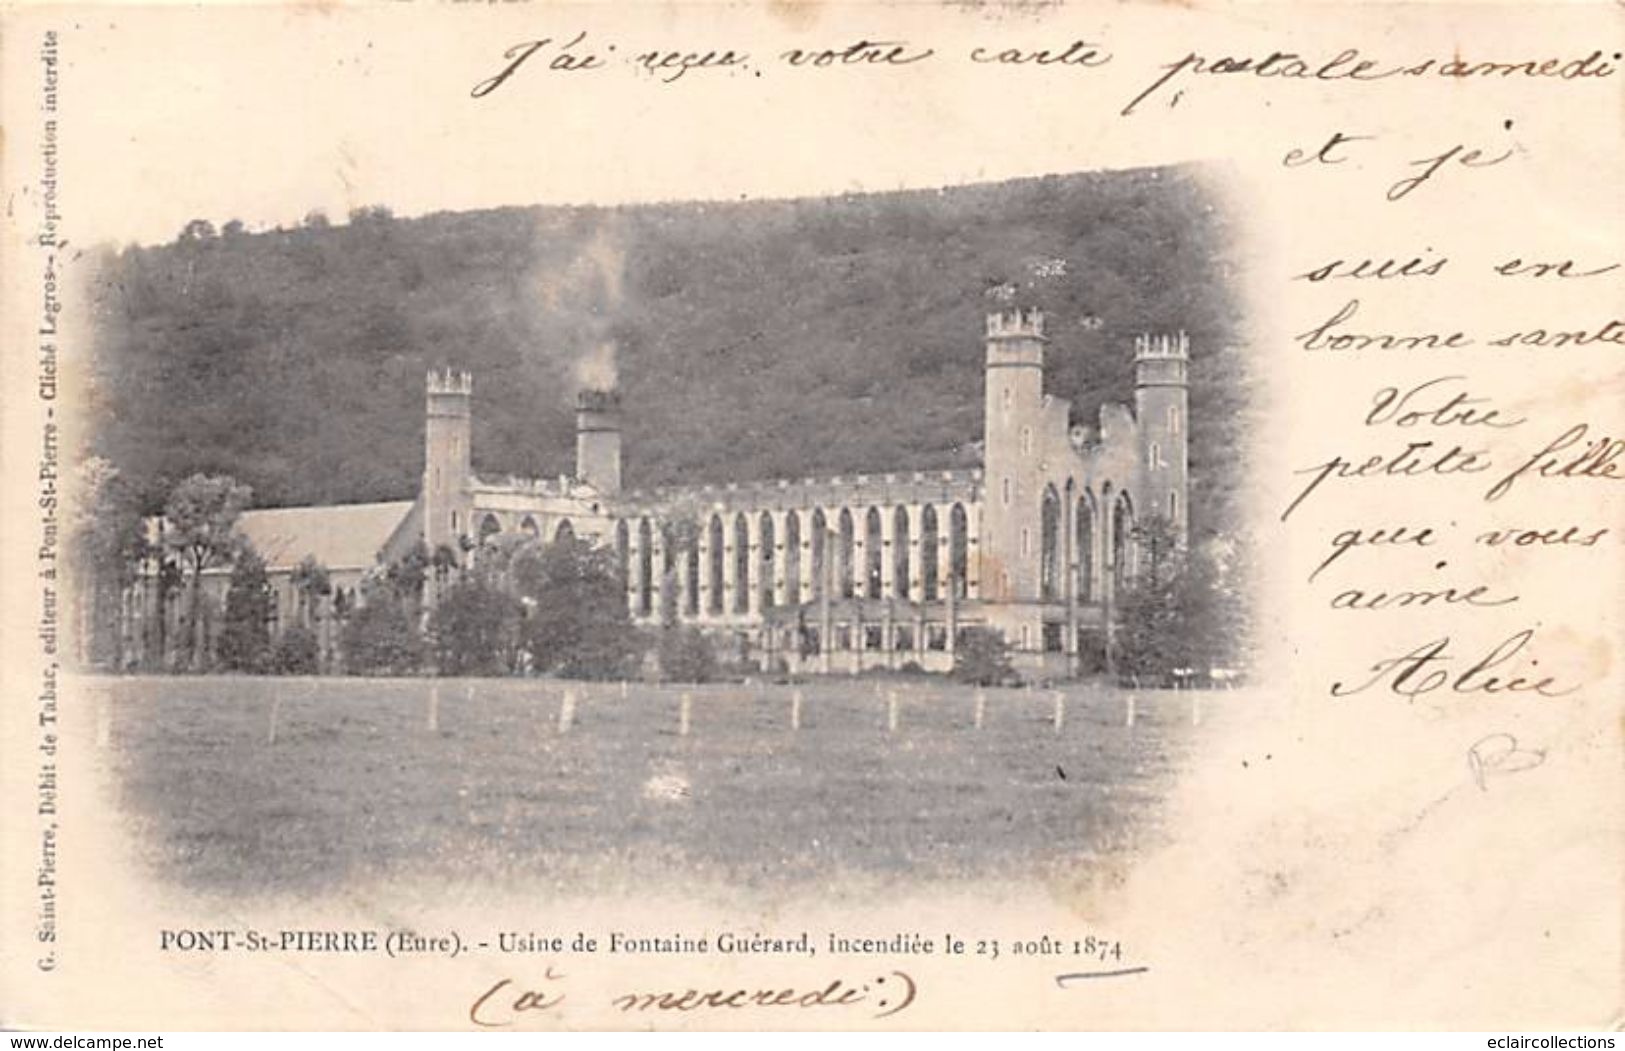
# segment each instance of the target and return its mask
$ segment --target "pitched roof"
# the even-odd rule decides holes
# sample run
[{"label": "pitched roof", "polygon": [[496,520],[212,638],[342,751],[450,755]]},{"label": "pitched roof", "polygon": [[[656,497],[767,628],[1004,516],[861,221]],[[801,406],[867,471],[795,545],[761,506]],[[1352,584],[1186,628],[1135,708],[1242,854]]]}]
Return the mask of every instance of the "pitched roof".
[{"label": "pitched roof", "polygon": [[243,513],[236,526],[266,561],[269,570],[290,569],[309,555],[330,569],[364,569],[374,565],[379,554],[414,505],[410,500],[393,502],[254,510]]}]

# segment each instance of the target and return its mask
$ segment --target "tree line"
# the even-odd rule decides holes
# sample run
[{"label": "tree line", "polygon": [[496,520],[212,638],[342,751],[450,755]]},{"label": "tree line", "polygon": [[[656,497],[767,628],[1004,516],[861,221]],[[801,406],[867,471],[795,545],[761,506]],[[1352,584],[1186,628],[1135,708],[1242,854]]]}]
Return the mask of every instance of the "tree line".
[{"label": "tree line", "polygon": [[[288,573],[296,604],[292,621],[279,626],[267,563],[236,527],[253,491],[228,475],[193,474],[176,485],[164,505],[161,531],[141,514],[138,498],[107,462],[92,458],[81,471],[82,502],[72,533],[86,627],[86,662],[104,667],[125,665],[126,594],[139,583],[152,602],[143,624],[148,667],[197,672],[220,670],[264,674],[456,675],[475,676],[550,674],[568,678],[627,679],[652,671],[668,681],[705,682],[725,672],[708,637],[678,619],[675,563],[666,569],[658,627],[650,633],[633,624],[626,602],[625,565],[617,552],[568,533],[548,542],[523,534],[497,535],[480,546],[417,546],[366,573],[356,591],[335,587],[329,569],[308,555]],[[1153,517],[1135,526],[1141,566],[1121,587],[1111,629],[1083,668],[1150,685],[1204,678],[1215,668],[1240,668],[1249,631],[1246,552],[1213,540],[1197,547],[1178,542],[1167,521]],[[962,681],[991,685],[1018,681],[1007,640],[986,628],[966,627],[956,642],[953,675]],[[230,570],[223,598],[216,609],[205,589],[207,575]],[[699,526],[680,517],[670,524],[672,543],[692,542]]]}]

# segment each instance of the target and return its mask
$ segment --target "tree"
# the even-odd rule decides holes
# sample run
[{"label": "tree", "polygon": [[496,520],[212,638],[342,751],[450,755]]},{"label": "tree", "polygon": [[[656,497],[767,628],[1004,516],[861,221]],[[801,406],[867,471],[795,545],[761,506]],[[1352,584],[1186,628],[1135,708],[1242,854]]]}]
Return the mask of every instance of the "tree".
[{"label": "tree", "polygon": [[497,675],[512,669],[516,661],[521,605],[513,594],[484,575],[473,575],[455,583],[441,593],[430,621],[430,633],[440,675]]},{"label": "tree", "polygon": [[222,662],[233,670],[258,673],[267,670],[271,658],[270,622],[272,611],[272,596],[264,561],[250,545],[243,543],[236,554],[225,601],[225,610],[219,642],[219,651]]},{"label": "tree", "polygon": [[216,231],[212,222],[202,218],[189,221],[183,228],[177,240],[183,243],[193,243],[213,240],[216,236]]},{"label": "tree", "polygon": [[70,548],[78,574],[79,601],[84,623],[82,657],[95,664],[118,663],[122,655],[119,634],[120,595],[137,580],[141,562],[152,553],[145,522],[134,494],[109,461],[93,456],[80,467],[75,485],[77,496],[70,537]]},{"label": "tree", "polygon": [[298,622],[300,626],[308,628],[318,619],[318,599],[332,593],[331,577],[328,568],[312,555],[307,555],[291,570],[290,581],[298,597]]},{"label": "tree", "polygon": [[631,675],[645,643],[630,621],[616,555],[612,550],[598,548],[584,538],[566,537],[544,546],[533,546],[516,551],[511,571],[519,596],[528,601],[529,615],[522,623],[521,637],[537,668],[573,678],[608,679]]},{"label": "tree", "polygon": [[346,671],[352,674],[373,674],[384,675],[405,674],[416,670],[421,662],[421,642],[416,626],[416,615],[392,588],[375,587],[367,594],[365,602],[352,610],[345,622],[342,637]]},{"label": "tree", "polygon": [[1166,541],[1173,533],[1164,520],[1151,519],[1135,530],[1144,556],[1141,573],[1124,589],[1118,601],[1117,666],[1120,673],[1134,680],[1166,681],[1205,676],[1216,668],[1236,668],[1243,662],[1249,634],[1244,548],[1218,539],[1195,551]]},{"label": "tree", "polygon": [[660,634],[657,651],[661,679],[669,682],[704,683],[716,679],[718,664],[714,648],[703,632],[693,626],[683,625],[664,628]]},{"label": "tree", "polygon": [[189,581],[188,615],[191,625],[192,648],[190,662],[193,668],[201,668],[206,656],[206,642],[202,596],[203,572],[229,561],[241,543],[235,525],[252,498],[252,490],[227,476],[194,474],[180,483],[171,494],[165,506],[166,529],[163,542],[177,557]]},{"label": "tree", "polygon": [[963,629],[956,643],[951,677],[958,682],[984,686],[1004,685],[1019,679],[1010,661],[1009,648],[1001,632],[982,626]]},{"label": "tree", "polygon": [[319,670],[320,658],[320,646],[315,632],[306,627],[296,624],[285,629],[275,644],[271,657],[271,670],[278,675],[313,675]]}]

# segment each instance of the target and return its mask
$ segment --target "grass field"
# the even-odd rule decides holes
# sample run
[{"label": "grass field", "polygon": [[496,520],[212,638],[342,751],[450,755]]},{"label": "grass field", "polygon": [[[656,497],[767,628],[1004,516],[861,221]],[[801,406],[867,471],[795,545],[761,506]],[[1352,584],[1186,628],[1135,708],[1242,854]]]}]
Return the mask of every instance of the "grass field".
[{"label": "grass field", "polygon": [[[975,690],[939,682],[840,681],[686,688],[501,680],[256,679],[212,677],[101,679],[103,756],[123,802],[121,814],[162,879],[232,893],[303,891],[372,877],[602,889],[614,881],[691,880],[750,886],[828,883],[847,875],[884,879],[1066,878],[1105,856],[1132,851],[1156,838],[1159,806],[1183,757],[1231,698],[1202,694],[1201,726],[1192,719],[1193,694],[1139,692],[1130,728],[1124,691],[1072,687],[1057,731],[1054,691],[987,690],[982,728],[975,728]],[[575,695],[573,724],[560,734],[559,710],[566,690]],[[683,693],[691,695],[689,733],[679,734]],[[792,730],[792,690],[801,692],[800,730]],[[896,694],[897,727],[889,729],[892,692]]]}]

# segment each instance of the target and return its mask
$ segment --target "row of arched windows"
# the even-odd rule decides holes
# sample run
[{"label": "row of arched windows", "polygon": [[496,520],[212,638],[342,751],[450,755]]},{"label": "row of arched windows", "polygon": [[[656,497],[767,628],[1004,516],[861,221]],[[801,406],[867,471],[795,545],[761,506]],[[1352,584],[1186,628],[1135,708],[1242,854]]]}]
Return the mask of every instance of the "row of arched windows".
[{"label": "row of arched windows", "polygon": [[[1066,554],[1062,549],[1062,541],[1066,534],[1062,520],[1064,507],[1073,508],[1072,551],[1077,567],[1077,594],[1083,602],[1094,596],[1098,584],[1096,562],[1101,553],[1096,550],[1097,506],[1093,493],[1087,489],[1073,498],[1073,485],[1069,481],[1065,500],[1052,484],[1043,493],[1041,509],[1040,584],[1041,598],[1052,601],[1062,599]],[[1112,518],[1106,539],[1111,545],[1111,564],[1118,584],[1133,571],[1132,543],[1134,528],[1134,513],[1128,493],[1119,491],[1114,498],[1108,482],[1102,489],[1103,498],[1111,503]]]},{"label": "row of arched windows", "polygon": [[[658,566],[654,542],[656,527],[649,518],[616,523],[616,545],[635,615],[653,615],[658,581],[671,582],[662,592],[680,593],[680,611],[685,615],[713,614],[774,609],[781,592],[787,606],[821,599],[827,586],[833,599],[896,597],[903,600],[942,601],[953,586],[957,598],[966,598],[969,574],[969,515],[957,502],[948,510],[945,530],[937,507],[927,504],[916,515],[903,505],[884,511],[877,506],[856,513],[845,507],[833,516],[823,510],[784,513],[781,524],[772,513],[712,515],[692,537],[668,524],[658,527],[661,541]],[[888,539],[884,527],[886,514],[891,516],[892,533]],[[918,569],[914,563],[916,518],[918,533]],[[635,528],[637,545],[630,543]]]},{"label": "row of arched windows", "polygon": [[[502,533],[501,522],[495,514],[487,512],[479,517],[478,540],[483,544],[493,536]],[[533,516],[526,514],[519,525],[519,531],[533,538],[540,538],[541,530]],[[573,527],[569,519],[565,517],[555,528],[552,539],[555,543],[560,540],[574,538]]]}]

